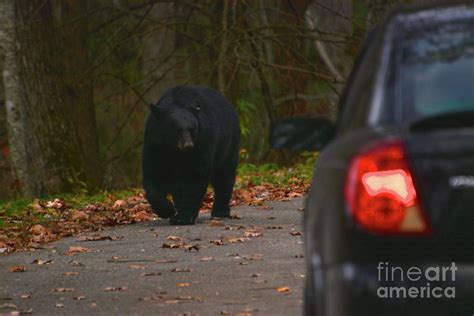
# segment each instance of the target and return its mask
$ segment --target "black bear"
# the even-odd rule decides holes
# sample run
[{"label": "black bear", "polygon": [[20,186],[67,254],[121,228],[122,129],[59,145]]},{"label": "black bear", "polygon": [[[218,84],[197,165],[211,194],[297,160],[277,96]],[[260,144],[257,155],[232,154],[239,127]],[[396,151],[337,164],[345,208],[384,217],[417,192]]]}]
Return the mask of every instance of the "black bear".
[{"label": "black bear", "polygon": [[[142,162],[143,181],[146,197],[154,212],[161,218],[169,218],[172,225],[189,225],[194,224],[209,183],[214,187],[214,200],[212,217],[230,217],[230,204],[239,157],[240,127],[238,116],[231,103],[219,91],[203,86],[177,86],[166,91],[157,103],[150,105],[150,112],[145,127]],[[166,198],[171,194],[173,203]]]}]

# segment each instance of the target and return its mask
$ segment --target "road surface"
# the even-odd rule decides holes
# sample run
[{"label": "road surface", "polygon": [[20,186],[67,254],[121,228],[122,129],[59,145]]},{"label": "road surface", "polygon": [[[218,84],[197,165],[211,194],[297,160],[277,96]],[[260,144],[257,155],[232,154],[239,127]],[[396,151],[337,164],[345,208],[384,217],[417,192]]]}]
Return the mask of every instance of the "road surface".
[{"label": "road surface", "polygon": [[[0,256],[0,315],[18,315],[18,312],[36,315],[302,315],[302,289],[304,281],[304,263],[301,232],[302,198],[286,202],[271,202],[265,207],[237,207],[231,211],[240,218],[211,222],[209,214],[201,214],[196,225],[173,227],[163,220],[119,227],[73,237],[47,244],[40,250]],[[23,272],[10,272],[22,266],[27,270]]]}]

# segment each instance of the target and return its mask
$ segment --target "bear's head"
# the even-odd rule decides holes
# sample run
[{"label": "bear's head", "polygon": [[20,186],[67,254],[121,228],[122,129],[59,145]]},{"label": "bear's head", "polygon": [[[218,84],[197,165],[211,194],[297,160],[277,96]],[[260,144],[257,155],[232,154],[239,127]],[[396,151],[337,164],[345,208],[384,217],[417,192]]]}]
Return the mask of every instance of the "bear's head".
[{"label": "bear's head", "polygon": [[164,102],[160,102],[157,104],[150,104],[150,108],[151,114],[156,123],[156,127],[159,132],[160,141],[180,150],[186,150],[191,149],[196,145],[199,129],[198,115],[201,109],[197,102],[190,103],[185,105],[167,104]]}]

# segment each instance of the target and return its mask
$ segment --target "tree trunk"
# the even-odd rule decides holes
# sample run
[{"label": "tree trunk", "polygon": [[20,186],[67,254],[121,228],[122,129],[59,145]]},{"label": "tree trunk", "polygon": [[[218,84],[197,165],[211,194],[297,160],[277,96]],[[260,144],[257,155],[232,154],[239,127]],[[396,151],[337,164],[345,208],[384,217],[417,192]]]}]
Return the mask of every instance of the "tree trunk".
[{"label": "tree trunk", "polygon": [[[176,76],[175,69],[170,69],[170,66],[175,65],[176,61],[175,55],[176,41],[176,33],[171,25],[175,22],[175,7],[174,3],[155,3],[149,13],[152,22],[146,24],[145,33],[143,40],[144,45],[143,50],[143,73],[149,77],[144,88],[148,90],[145,95],[146,102],[156,102],[161,96],[166,89],[176,84]],[[152,87],[148,88],[151,83]]]},{"label": "tree trunk", "polygon": [[96,116],[93,96],[92,73],[89,62],[87,51],[87,1],[81,0],[53,0],[53,8],[54,12],[58,12],[55,18],[59,26],[57,29],[60,38],[63,66],[61,67],[65,92],[64,97],[64,105],[70,108],[71,117],[73,118],[73,126],[81,144],[81,154],[84,159],[83,164],[84,179],[90,189],[98,188],[102,185],[103,168],[100,157],[96,121]]},{"label": "tree trunk", "polygon": [[[15,0],[1,1],[2,9],[0,13],[6,35],[4,40],[5,50],[5,62],[4,79],[12,161],[23,192],[27,196],[41,196],[87,188],[91,185],[91,169],[87,164],[90,160],[85,149],[87,141],[82,142],[80,138],[90,132],[78,132],[82,129],[89,129],[82,115],[82,109],[72,109],[73,107],[94,106],[73,100],[84,92],[80,79],[72,80],[72,72],[64,76],[63,70],[75,62],[80,64],[81,60],[72,60],[81,54],[77,52],[69,57],[62,50],[61,39],[55,26],[51,1],[41,0],[13,1]],[[75,128],[78,119],[85,125]],[[68,64],[64,62],[67,57],[72,58]],[[77,34],[67,34],[75,39]]]}]

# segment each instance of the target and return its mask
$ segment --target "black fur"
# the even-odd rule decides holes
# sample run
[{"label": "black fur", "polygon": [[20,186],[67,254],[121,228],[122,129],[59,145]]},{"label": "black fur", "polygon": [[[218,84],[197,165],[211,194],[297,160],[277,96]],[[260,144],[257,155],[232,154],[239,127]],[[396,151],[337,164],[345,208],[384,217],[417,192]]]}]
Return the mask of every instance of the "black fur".
[{"label": "black fur", "polygon": [[[146,123],[142,161],[143,181],[146,197],[155,213],[162,218],[170,218],[171,224],[194,224],[209,183],[214,187],[215,195],[212,216],[219,217],[230,217],[229,204],[234,185],[239,155],[240,129],[238,116],[230,102],[218,91],[202,86],[177,86],[166,91],[157,103],[150,105],[150,114]],[[166,198],[170,193],[173,198],[174,205]]]}]

